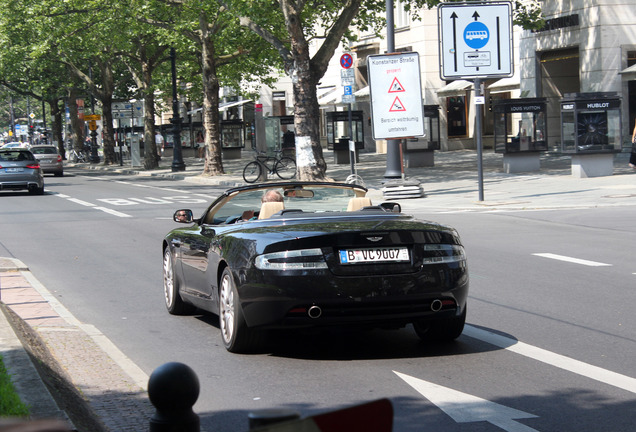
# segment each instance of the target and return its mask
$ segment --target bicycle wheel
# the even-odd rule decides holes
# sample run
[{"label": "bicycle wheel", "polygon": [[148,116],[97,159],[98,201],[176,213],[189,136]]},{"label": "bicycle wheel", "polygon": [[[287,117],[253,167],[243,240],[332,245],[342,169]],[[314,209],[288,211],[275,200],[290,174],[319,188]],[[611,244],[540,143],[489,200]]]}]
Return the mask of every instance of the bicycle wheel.
[{"label": "bicycle wheel", "polygon": [[279,160],[275,163],[274,170],[279,178],[286,180],[293,179],[296,175],[296,164],[293,158],[288,157],[284,157]]},{"label": "bicycle wheel", "polygon": [[262,168],[261,164],[256,161],[253,161],[248,163],[245,167],[243,171],[243,178],[245,182],[250,183],[255,183],[261,176],[262,172]]}]

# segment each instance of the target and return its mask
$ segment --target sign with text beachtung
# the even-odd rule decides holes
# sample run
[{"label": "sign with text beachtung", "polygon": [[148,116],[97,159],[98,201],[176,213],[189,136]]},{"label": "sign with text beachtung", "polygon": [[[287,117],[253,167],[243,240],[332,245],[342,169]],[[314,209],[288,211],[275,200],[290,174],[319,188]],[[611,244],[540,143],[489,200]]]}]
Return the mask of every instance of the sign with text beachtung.
[{"label": "sign with text beachtung", "polygon": [[421,82],[419,54],[415,52],[380,55],[371,55],[367,57],[368,77],[371,105],[373,137],[375,140],[386,139],[399,139],[420,136],[424,136],[424,129],[423,106],[421,94]]}]

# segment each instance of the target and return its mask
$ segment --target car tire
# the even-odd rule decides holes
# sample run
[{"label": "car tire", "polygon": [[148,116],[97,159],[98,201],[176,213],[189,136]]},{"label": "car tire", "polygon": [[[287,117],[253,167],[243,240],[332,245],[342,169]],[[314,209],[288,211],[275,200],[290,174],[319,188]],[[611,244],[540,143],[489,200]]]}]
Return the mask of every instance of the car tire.
[{"label": "car tire", "polygon": [[219,325],[221,332],[221,336],[225,347],[229,352],[238,353],[250,352],[259,346],[260,342],[260,335],[258,331],[247,327],[241,308],[238,294],[230,268],[225,268],[220,279],[219,290]]},{"label": "car tire", "polygon": [[62,177],[64,175],[63,172],[64,171],[57,171],[59,172],[55,172],[54,175],[54,176],[58,177]]},{"label": "car tire", "polygon": [[163,274],[164,298],[166,307],[169,313],[173,315],[183,315],[193,312],[195,308],[191,305],[184,302],[179,293],[179,282],[174,271],[174,262],[170,248],[167,247],[164,252],[163,261]]},{"label": "car tire", "polygon": [[43,195],[44,193],[44,186],[40,187],[34,186],[36,187],[30,187],[28,190],[30,194],[39,195]]},{"label": "car tire", "polygon": [[262,167],[260,163],[256,161],[253,161],[248,163],[245,167],[243,171],[243,178],[246,183],[255,183],[260,178],[262,174]]},{"label": "car tire", "polygon": [[466,317],[466,305],[461,316],[446,319],[427,321],[426,320],[413,322],[413,326],[416,333],[421,340],[427,342],[451,342],[458,338],[462,333],[464,328]]}]

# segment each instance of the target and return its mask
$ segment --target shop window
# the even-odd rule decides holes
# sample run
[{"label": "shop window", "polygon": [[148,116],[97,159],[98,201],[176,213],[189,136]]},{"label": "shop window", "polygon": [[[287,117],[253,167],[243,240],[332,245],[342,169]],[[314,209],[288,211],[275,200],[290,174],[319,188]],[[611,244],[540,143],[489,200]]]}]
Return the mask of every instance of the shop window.
[{"label": "shop window", "polygon": [[447,121],[448,137],[463,137],[467,136],[467,129],[466,96],[454,96],[446,98],[447,102]]}]

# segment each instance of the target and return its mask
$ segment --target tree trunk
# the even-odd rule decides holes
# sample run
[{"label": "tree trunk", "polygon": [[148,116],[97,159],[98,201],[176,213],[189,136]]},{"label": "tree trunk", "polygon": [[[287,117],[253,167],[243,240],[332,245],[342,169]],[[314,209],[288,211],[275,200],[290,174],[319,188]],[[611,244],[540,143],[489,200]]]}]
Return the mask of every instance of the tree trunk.
[{"label": "tree trunk", "polygon": [[77,96],[76,90],[72,88],[69,91],[68,100],[69,114],[71,125],[71,136],[72,148],[79,153],[83,150],[84,140],[84,122],[80,120],[78,115]]},{"label": "tree trunk", "polygon": [[102,103],[103,117],[103,143],[104,165],[113,164],[117,162],[115,152],[115,132],[113,124],[112,107],[112,103],[114,88],[114,79],[111,67],[109,62],[98,60],[101,72],[102,83],[102,90],[99,95],[100,102]]},{"label": "tree trunk", "polygon": [[63,159],[66,159],[66,152],[63,139],[62,130],[62,110],[59,105],[60,100],[58,99],[52,101],[48,101],[51,113],[51,117],[53,118],[52,125],[52,133],[50,139],[52,145],[57,141],[58,152],[62,155]]},{"label": "tree trunk", "polygon": [[115,153],[115,140],[114,138],[115,132],[113,124],[112,105],[112,93],[104,96],[102,100],[101,99],[103,113],[102,117],[103,123],[103,143],[104,165],[115,164],[117,161]]},{"label": "tree trunk", "polygon": [[207,22],[203,16],[200,21],[200,26],[202,37],[202,81],[204,94],[203,107],[203,121],[205,133],[205,142],[206,152],[204,169],[203,174],[210,176],[224,174],[220,137],[219,104],[219,80],[216,72],[215,51],[213,36],[209,34],[207,27]]},{"label": "tree trunk", "polygon": [[142,58],[141,67],[142,71],[144,102],[144,169],[153,169],[159,167],[158,153],[155,140],[154,109],[154,94],[152,90],[152,71],[150,66],[146,60]]},{"label": "tree trunk", "polygon": [[291,39],[291,51],[294,61],[294,69],[291,75],[296,75],[297,79],[294,83],[294,121],[296,136],[295,140],[297,172],[297,178],[302,181],[325,180],[326,166],[320,142],[319,124],[320,114],[317,100],[316,87],[318,80],[311,68],[309,46],[303,32],[302,20],[297,11],[289,2],[282,6],[287,28]]},{"label": "tree trunk", "polygon": [[[294,84],[294,122],[296,134],[295,140],[297,172],[297,178],[302,181],[324,180],[327,166],[324,159],[319,137],[319,121],[320,115],[316,92],[316,84],[309,71],[309,58],[298,64],[298,82]],[[304,67],[308,68],[303,72]]]}]

